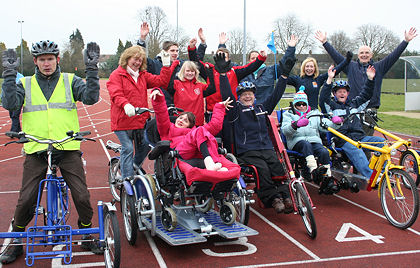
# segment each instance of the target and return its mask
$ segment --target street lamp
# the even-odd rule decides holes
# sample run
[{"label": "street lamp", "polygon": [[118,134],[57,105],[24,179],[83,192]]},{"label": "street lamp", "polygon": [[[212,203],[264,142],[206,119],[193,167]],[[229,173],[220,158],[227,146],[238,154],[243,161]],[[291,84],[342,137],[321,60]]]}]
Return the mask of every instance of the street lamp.
[{"label": "street lamp", "polygon": [[19,20],[18,23],[20,23],[21,29],[21,47],[20,51],[21,53],[20,52],[21,55],[20,59],[21,63],[20,61],[21,68],[21,72],[23,75],[23,45],[22,30],[22,26],[24,22],[23,20]]}]

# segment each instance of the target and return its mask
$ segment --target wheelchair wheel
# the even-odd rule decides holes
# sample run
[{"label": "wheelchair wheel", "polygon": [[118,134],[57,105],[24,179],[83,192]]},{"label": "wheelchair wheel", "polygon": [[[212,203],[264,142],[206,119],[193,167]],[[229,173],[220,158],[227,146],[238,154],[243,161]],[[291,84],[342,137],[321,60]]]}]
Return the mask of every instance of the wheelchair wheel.
[{"label": "wheelchair wheel", "polygon": [[[394,168],[389,170],[389,186],[384,176],[382,179],[380,189],[380,196],[382,208],[388,221],[394,226],[401,229],[405,229],[411,226],[415,221],[418,215],[419,209],[419,200],[418,191],[414,182],[408,173],[400,169]],[[404,187],[405,182],[409,184],[409,187]],[[392,198],[391,191],[395,197],[396,198]]]},{"label": "wheelchair wheel", "polygon": [[105,205],[104,210],[104,232],[105,240],[104,251],[105,267],[114,267],[118,268],[120,266],[121,248],[120,239],[120,235],[117,216],[115,215],[114,211],[109,211]]},{"label": "wheelchair wheel", "polygon": [[177,225],[177,218],[175,213],[173,209],[169,207],[167,207],[162,210],[161,220],[162,224],[165,229],[166,230],[170,232],[174,230],[176,230],[175,229]]},{"label": "wheelchair wheel", "polygon": [[125,187],[122,187],[121,192],[121,209],[123,216],[124,229],[126,236],[127,239],[130,245],[134,245],[136,243],[137,235],[137,218],[135,204],[135,198],[133,195],[129,195],[125,189]]},{"label": "wheelchair wheel", "polygon": [[314,239],[317,235],[317,229],[315,219],[313,212],[312,207],[307,194],[303,187],[300,183],[296,183],[294,184],[295,190],[293,193],[295,197],[296,206],[299,214],[301,216],[307,232],[310,238]]},{"label": "wheelchair wheel", "polygon": [[223,204],[220,208],[219,214],[223,223],[227,224],[225,225],[230,225],[234,223],[236,219],[236,210],[232,203],[228,202],[223,202]]},{"label": "wheelchair wheel", "polygon": [[153,237],[156,231],[156,212],[154,198],[152,189],[148,180],[145,176],[140,176],[136,175],[134,178],[134,182],[137,194],[138,201],[137,202],[138,206],[137,221],[139,228],[141,229],[147,224],[150,228],[150,232]]},{"label": "wheelchair wheel", "polygon": [[120,164],[119,159],[113,158],[115,159],[112,159],[109,166],[108,175],[108,180],[111,193],[114,199],[118,202],[120,202],[120,195],[119,195],[121,184],[118,183],[114,180],[117,178],[121,178]]},{"label": "wheelchair wheel", "polygon": [[246,191],[243,187],[242,189],[241,183],[237,180],[236,186],[228,195],[228,201],[233,204],[234,207],[236,212],[236,218],[235,220],[242,224],[247,225],[249,220],[249,216],[250,210],[249,206],[247,203],[247,195]]},{"label": "wheelchair wheel", "polygon": [[[415,154],[411,150],[407,150],[401,155],[400,160],[400,165],[404,166],[406,171],[414,180],[417,187],[420,183],[420,175],[419,171],[417,158]],[[409,186],[410,185],[405,182],[404,181],[405,187]]]},{"label": "wheelchair wheel", "polygon": [[196,207],[196,210],[202,213],[206,213],[213,207],[214,203],[214,199],[208,196],[196,196],[194,197],[195,201],[195,204],[198,205],[204,204],[208,199],[207,205],[203,207]]}]

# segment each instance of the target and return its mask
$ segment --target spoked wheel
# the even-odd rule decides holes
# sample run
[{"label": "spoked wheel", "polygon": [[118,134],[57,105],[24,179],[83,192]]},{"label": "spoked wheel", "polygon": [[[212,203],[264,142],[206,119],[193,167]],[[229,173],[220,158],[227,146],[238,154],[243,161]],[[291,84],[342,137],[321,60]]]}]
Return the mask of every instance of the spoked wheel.
[{"label": "spoked wheel", "polygon": [[237,216],[236,215],[236,210],[232,203],[224,201],[222,206],[220,208],[219,214],[221,218],[222,221],[227,225],[232,225],[235,221]]},{"label": "spoked wheel", "polygon": [[[212,197],[208,196],[196,196],[194,197],[195,201],[196,206],[197,205],[201,205],[207,202],[207,203],[205,206],[201,207],[196,207],[196,210],[202,213],[206,213],[212,208],[214,204],[214,200]],[[207,201],[208,199],[208,203]]]},{"label": "spoked wheel", "polygon": [[137,221],[139,228],[143,228],[147,221],[150,228],[150,232],[153,237],[156,231],[156,219],[155,198],[149,182],[147,178],[143,176],[136,175],[134,178],[134,183],[137,190],[138,200],[137,199],[138,210],[137,217]]},{"label": "spoked wheel", "polygon": [[[381,182],[380,192],[382,208],[386,217],[391,224],[401,229],[405,229],[411,226],[415,221],[418,215],[419,209],[419,200],[418,191],[413,180],[407,172],[399,169],[394,168],[389,170],[389,184],[387,183],[386,178],[383,178]],[[394,196],[394,199],[391,194],[392,192]],[[406,187],[405,184],[409,184]]]},{"label": "spoked wheel", "polygon": [[111,193],[114,198],[117,202],[120,202],[120,198],[119,191],[120,193],[121,184],[120,182],[116,182],[116,178],[121,178],[120,164],[119,159],[114,158],[111,161],[108,172],[108,180]]},{"label": "spoked wheel", "polygon": [[104,253],[105,265],[107,267],[114,267],[118,268],[120,266],[121,248],[120,239],[120,235],[117,216],[115,215],[114,211],[108,211],[105,205],[104,210],[104,225],[105,247]]},{"label": "spoked wheel", "polygon": [[174,231],[177,225],[177,218],[175,213],[173,209],[169,207],[167,207],[162,210],[161,222],[166,231]]},{"label": "spoked wheel", "polygon": [[126,237],[130,245],[134,245],[136,243],[137,235],[137,218],[135,204],[135,198],[133,195],[129,195],[125,189],[125,187],[122,187],[121,192],[121,209],[123,216],[124,229],[125,231]]},{"label": "spoked wheel", "polygon": [[317,229],[315,219],[313,212],[312,207],[307,194],[303,187],[300,183],[296,183],[294,184],[295,190],[294,192],[296,205],[299,215],[301,216],[307,232],[310,238],[314,239],[317,235]]},{"label": "spoked wheel", "polygon": [[400,165],[404,166],[406,171],[414,180],[417,187],[420,183],[420,175],[419,171],[417,158],[411,150],[406,150],[401,156],[400,161]]},{"label": "spoked wheel", "polygon": [[242,224],[247,225],[249,220],[249,214],[250,210],[249,206],[247,202],[248,197],[245,189],[244,189],[239,181],[237,181],[236,186],[229,194],[228,192],[228,196],[227,200],[231,203],[232,203],[235,209],[236,213],[236,217],[235,221],[236,221]]}]

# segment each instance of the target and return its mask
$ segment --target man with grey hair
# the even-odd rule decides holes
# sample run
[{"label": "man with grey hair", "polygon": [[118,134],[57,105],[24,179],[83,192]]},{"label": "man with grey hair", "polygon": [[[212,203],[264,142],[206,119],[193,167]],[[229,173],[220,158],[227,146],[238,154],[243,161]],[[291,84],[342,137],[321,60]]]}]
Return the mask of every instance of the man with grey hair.
[{"label": "man with grey hair", "polygon": [[[373,65],[376,71],[374,90],[373,95],[367,107],[376,113],[376,111],[380,106],[380,98],[382,81],[385,75],[393,65],[397,61],[408,45],[409,42],[417,36],[416,29],[413,27],[404,33],[404,40],[388,55],[381,60],[376,62],[372,61],[373,54],[371,48],[365,44],[358,49],[358,59],[355,61],[351,61],[344,70],[348,77],[348,82],[351,89],[348,98],[352,99],[360,94],[367,79],[366,71],[369,65]],[[332,58],[337,65],[346,58],[338,52],[327,40],[327,36],[325,32],[317,31],[314,37],[319,40],[328,53]],[[368,135],[372,135],[374,130],[370,128],[365,130]]]}]

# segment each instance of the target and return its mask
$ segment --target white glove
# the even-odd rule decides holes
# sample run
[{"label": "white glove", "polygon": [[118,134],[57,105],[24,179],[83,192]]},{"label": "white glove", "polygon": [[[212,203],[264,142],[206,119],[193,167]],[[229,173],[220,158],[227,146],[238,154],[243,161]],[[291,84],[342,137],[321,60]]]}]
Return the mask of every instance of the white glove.
[{"label": "white glove", "polygon": [[163,50],[162,50],[160,54],[161,56],[162,61],[162,65],[165,67],[169,67],[170,65],[170,54],[167,52]]},{"label": "white glove", "polygon": [[133,106],[129,103],[128,103],[124,106],[124,110],[127,116],[131,117],[135,115],[135,110],[134,106]]}]

